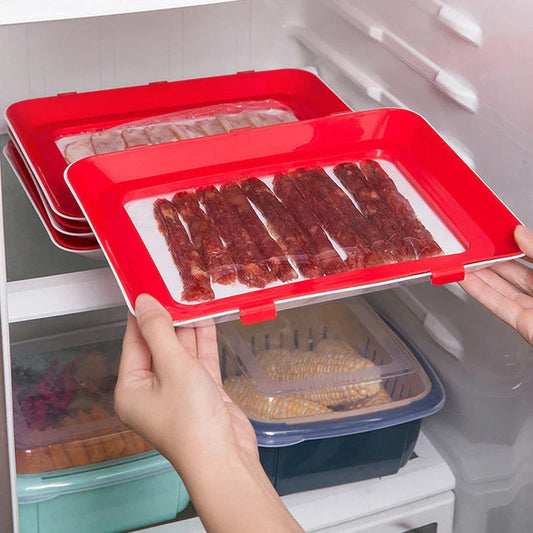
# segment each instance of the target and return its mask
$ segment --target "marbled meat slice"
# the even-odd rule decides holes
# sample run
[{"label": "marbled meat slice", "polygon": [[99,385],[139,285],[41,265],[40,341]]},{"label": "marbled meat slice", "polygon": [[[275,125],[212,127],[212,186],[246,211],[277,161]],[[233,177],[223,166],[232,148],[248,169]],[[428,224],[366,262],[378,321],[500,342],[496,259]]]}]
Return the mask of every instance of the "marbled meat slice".
[{"label": "marbled meat slice", "polygon": [[95,152],[93,146],[89,137],[87,137],[71,143],[66,146],[65,151],[65,158],[68,163],[72,163],[86,157],[90,156],[95,155]]},{"label": "marbled meat slice", "polygon": [[182,299],[188,301],[202,301],[214,299],[214,294],[210,284],[209,275],[204,266],[200,256],[190,241],[186,231],[179,218],[178,211],[172,202],[164,199],[158,199],[154,204],[154,215],[158,223],[161,232],[165,238],[173,259],[177,267],[183,283]]},{"label": "marbled meat slice", "polygon": [[91,134],[91,140],[93,148],[96,154],[102,154],[124,150],[126,146],[124,140],[121,135],[117,130],[107,130]]},{"label": "marbled meat slice", "polygon": [[241,221],[258,248],[262,252],[264,261],[266,260],[271,270],[280,280],[285,282],[293,280],[297,278],[296,272],[294,271],[279,244],[272,238],[255,212],[249,202],[246,196],[237,184],[233,183],[227,183],[221,188],[221,192],[227,203],[238,215]]},{"label": "marbled meat slice", "polygon": [[237,114],[217,115],[217,119],[226,132],[232,131],[233,129],[250,128],[253,126],[252,125],[244,113],[235,113]]},{"label": "marbled meat slice", "polygon": [[394,247],[387,241],[378,228],[372,225],[356,207],[350,199],[345,193],[330,177],[321,167],[313,167],[305,170],[305,174],[311,175],[327,196],[329,200],[339,212],[350,228],[358,238],[378,255],[383,263],[393,263],[399,261],[401,258],[398,252],[395,252]]},{"label": "marbled meat slice", "polygon": [[137,146],[144,145],[151,145],[152,143],[144,130],[140,128],[128,128],[122,131],[122,136],[124,140],[127,147]]},{"label": "marbled meat slice", "polygon": [[199,205],[195,194],[188,192],[179,192],[173,198],[173,202],[188,227],[190,236],[204,263],[207,267],[210,275],[213,282],[225,285],[232,283],[236,280],[236,269],[231,257],[221,241],[217,231],[207,216],[201,209]]},{"label": "marbled meat slice", "polygon": [[182,140],[202,137],[207,136],[202,129],[194,123],[189,124],[171,124],[169,127],[178,138]]},{"label": "marbled meat slice", "polygon": [[365,160],[360,163],[363,172],[368,182],[376,191],[386,204],[389,210],[390,216],[401,226],[404,236],[411,242],[414,247],[418,258],[429,257],[442,254],[443,252],[430,233],[420,221],[408,200],[398,191],[393,181],[386,173],[377,162],[370,160]]},{"label": "marbled meat slice", "polygon": [[336,166],[334,169],[335,174],[344,186],[353,196],[357,202],[365,216],[377,227],[400,255],[402,260],[410,260],[416,258],[416,253],[411,243],[403,238],[403,233],[400,225],[391,216],[388,207],[375,190],[370,187],[363,173],[355,163],[343,163]]},{"label": "marbled meat slice", "polygon": [[289,176],[293,178],[299,191],[315,214],[322,226],[328,233],[344,250],[347,255],[345,262],[347,267],[352,270],[370,267],[383,263],[380,259],[351,229],[329,198],[329,191],[321,186],[320,173],[307,171],[303,168],[287,172]]},{"label": "marbled meat slice", "polygon": [[213,118],[208,118],[196,121],[196,124],[202,129],[205,134],[209,136],[223,133],[227,132],[216,118],[212,117]]},{"label": "marbled meat slice", "polygon": [[259,210],[266,219],[269,230],[284,247],[289,257],[302,275],[307,278],[313,278],[323,276],[319,265],[313,255],[307,239],[292,216],[263,182],[256,178],[251,178],[241,183],[240,187]]},{"label": "marbled meat slice", "polygon": [[155,125],[147,126],[145,130],[152,144],[161,144],[165,143],[174,142],[178,140],[167,124],[157,124]]},{"label": "marbled meat slice", "polygon": [[299,224],[308,237],[316,257],[321,267],[325,274],[333,274],[346,271],[344,263],[334,248],[326,234],[322,228],[312,208],[298,190],[292,178],[282,174],[278,174],[274,179],[274,192],[280,199],[283,204]]},{"label": "marbled meat slice", "polygon": [[196,194],[206,209],[208,215],[224,241],[231,255],[237,270],[237,274],[240,281],[249,287],[255,287],[262,288],[276,278],[269,269],[261,254],[241,222],[237,214],[229,207],[221,193],[213,185],[199,189]]}]

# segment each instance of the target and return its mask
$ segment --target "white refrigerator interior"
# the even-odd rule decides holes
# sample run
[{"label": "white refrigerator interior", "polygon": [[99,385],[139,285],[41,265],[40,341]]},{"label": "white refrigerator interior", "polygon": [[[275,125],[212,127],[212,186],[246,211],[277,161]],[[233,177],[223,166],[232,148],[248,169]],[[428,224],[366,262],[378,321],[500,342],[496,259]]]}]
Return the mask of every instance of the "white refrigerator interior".
[{"label": "white refrigerator interior", "polygon": [[[533,226],[533,171],[533,69],[528,67],[533,46],[533,3],[522,0],[310,0],[163,1],[47,2],[0,0],[0,107],[28,98],[239,72],[288,67],[311,68],[355,110],[383,107],[405,107],[423,115],[524,223]],[[423,433],[453,471],[455,502],[450,494],[445,505],[455,505],[453,529],[455,533],[521,533],[530,530],[533,522],[533,418],[533,348],[456,287],[421,285],[371,295],[369,300],[395,328],[427,357],[444,384],[448,400],[443,410],[423,423]],[[1,308],[5,413],[0,402],[0,530],[17,529],[16,477],[14,461],[9,324],[22,328],[27,321],[62,315],[67,325],[71,314],[115,307],[123,301],[105,262],[78,257],[53,247],[3,158],[2,167],[3,241],[0,252]],[[373,527],[339,525],[327,531],[383,531],[400,533],[432,523],[403,524],[395,518]],[[324,528],[335,524],[335,509],[323,505]],[[394,517],[401,504],[391,499],[380,512]],[[297,510],[298,495],[286,497],[287,504]],[[423,496],[408,504],[422,510]],[[1,118],[0,133],[7,134],[7,124]],[[349,520],[371,520],[360,515]]]}]

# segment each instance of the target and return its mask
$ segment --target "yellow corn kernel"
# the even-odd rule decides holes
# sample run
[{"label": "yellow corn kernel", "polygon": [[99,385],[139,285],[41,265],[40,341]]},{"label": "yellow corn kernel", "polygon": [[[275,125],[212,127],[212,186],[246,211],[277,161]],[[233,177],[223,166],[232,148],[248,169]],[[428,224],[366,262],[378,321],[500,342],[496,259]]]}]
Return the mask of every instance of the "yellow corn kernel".
[{"label": "yellow corn kernel", "polygon": [[328,408],[320,404],[292,395],[275,396],[271,397],[265,396],[255,391],[248,381],[242,376],[227,378],[224,382],[224,388],[226,392],[237,405],[242,408],[245,413],[252,418],[267,419],[275,419],[308,416],[324,414],[332,411]]}]

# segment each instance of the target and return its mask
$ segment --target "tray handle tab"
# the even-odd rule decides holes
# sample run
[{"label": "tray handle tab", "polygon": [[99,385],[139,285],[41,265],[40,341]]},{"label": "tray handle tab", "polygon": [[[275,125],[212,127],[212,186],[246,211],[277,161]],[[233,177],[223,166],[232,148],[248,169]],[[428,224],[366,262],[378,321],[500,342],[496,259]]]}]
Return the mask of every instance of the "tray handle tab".
[{"label": "tray handle tab", "polygon": [[463,280],[465,276],[465,270],[463,265],[456,265],[458,266],[449,267],[441,269],[431,272],[430,278],[433,285],[442,285]]},{"label": "tray handle tab", "polygon": [[263,304],[244,307],[239,310],[241,322],[245,325],[248,325],[264,321],[276,319],[277,315],[277,311],[274,302],[268,302]]}]

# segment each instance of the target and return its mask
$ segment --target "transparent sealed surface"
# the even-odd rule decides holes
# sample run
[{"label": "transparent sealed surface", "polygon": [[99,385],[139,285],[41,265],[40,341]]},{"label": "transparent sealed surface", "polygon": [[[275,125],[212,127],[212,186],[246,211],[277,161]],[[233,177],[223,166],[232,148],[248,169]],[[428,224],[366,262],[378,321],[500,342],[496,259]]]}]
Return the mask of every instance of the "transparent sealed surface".
[{"label": "transparent sealed surface", "polygon": [[430,381],[416,359],[406,347],[366,304],[354,299],[348,304],[326,304],[281,312],[276,320],[257,325],[244,326],[235,322],[218,326],[222,375],[225,389],[230,396],[252,419],[266,421],[281,420],[289,424],[382,412],[393,424],[395,408],[408,406],[413,402],[426,396],[431,388]]},{"label": "transparent sealed surface", "polygon": [[40,346],[34,342],[13,344],[13,385],[17,471],[21,473],[36,473],[84,466],[144,452],[151,449],[142,439],[122,425],[113,413],[113,395],[121,349],[122,338],[77,346],[75,334],[57,338],[44,338]]},{"label": "transparent sealed surface", "polygon": [[215,105],[149,117],[141,120],[121,124],[108,129],[61,137],[56,140],[56,144],[68,163],[94,155],[125,150],[126,148],[144,145],[153,145],[219,134],[242,128],[253,128],[290,122],[297,120],[290,108],[274,100],[267,99],[258,101],[250,101]]},{"label": "transparent sealed surface", "polygon": [[386,160],[361,160],[328,166],[291,169],[272,175],[246,178],[184,191],[172,191],[168,195],[131,201],[125,207],[174,299],[179,302],[193,304],[292,282],[396,263],[462,252],[464,248],[396,166]]}]

